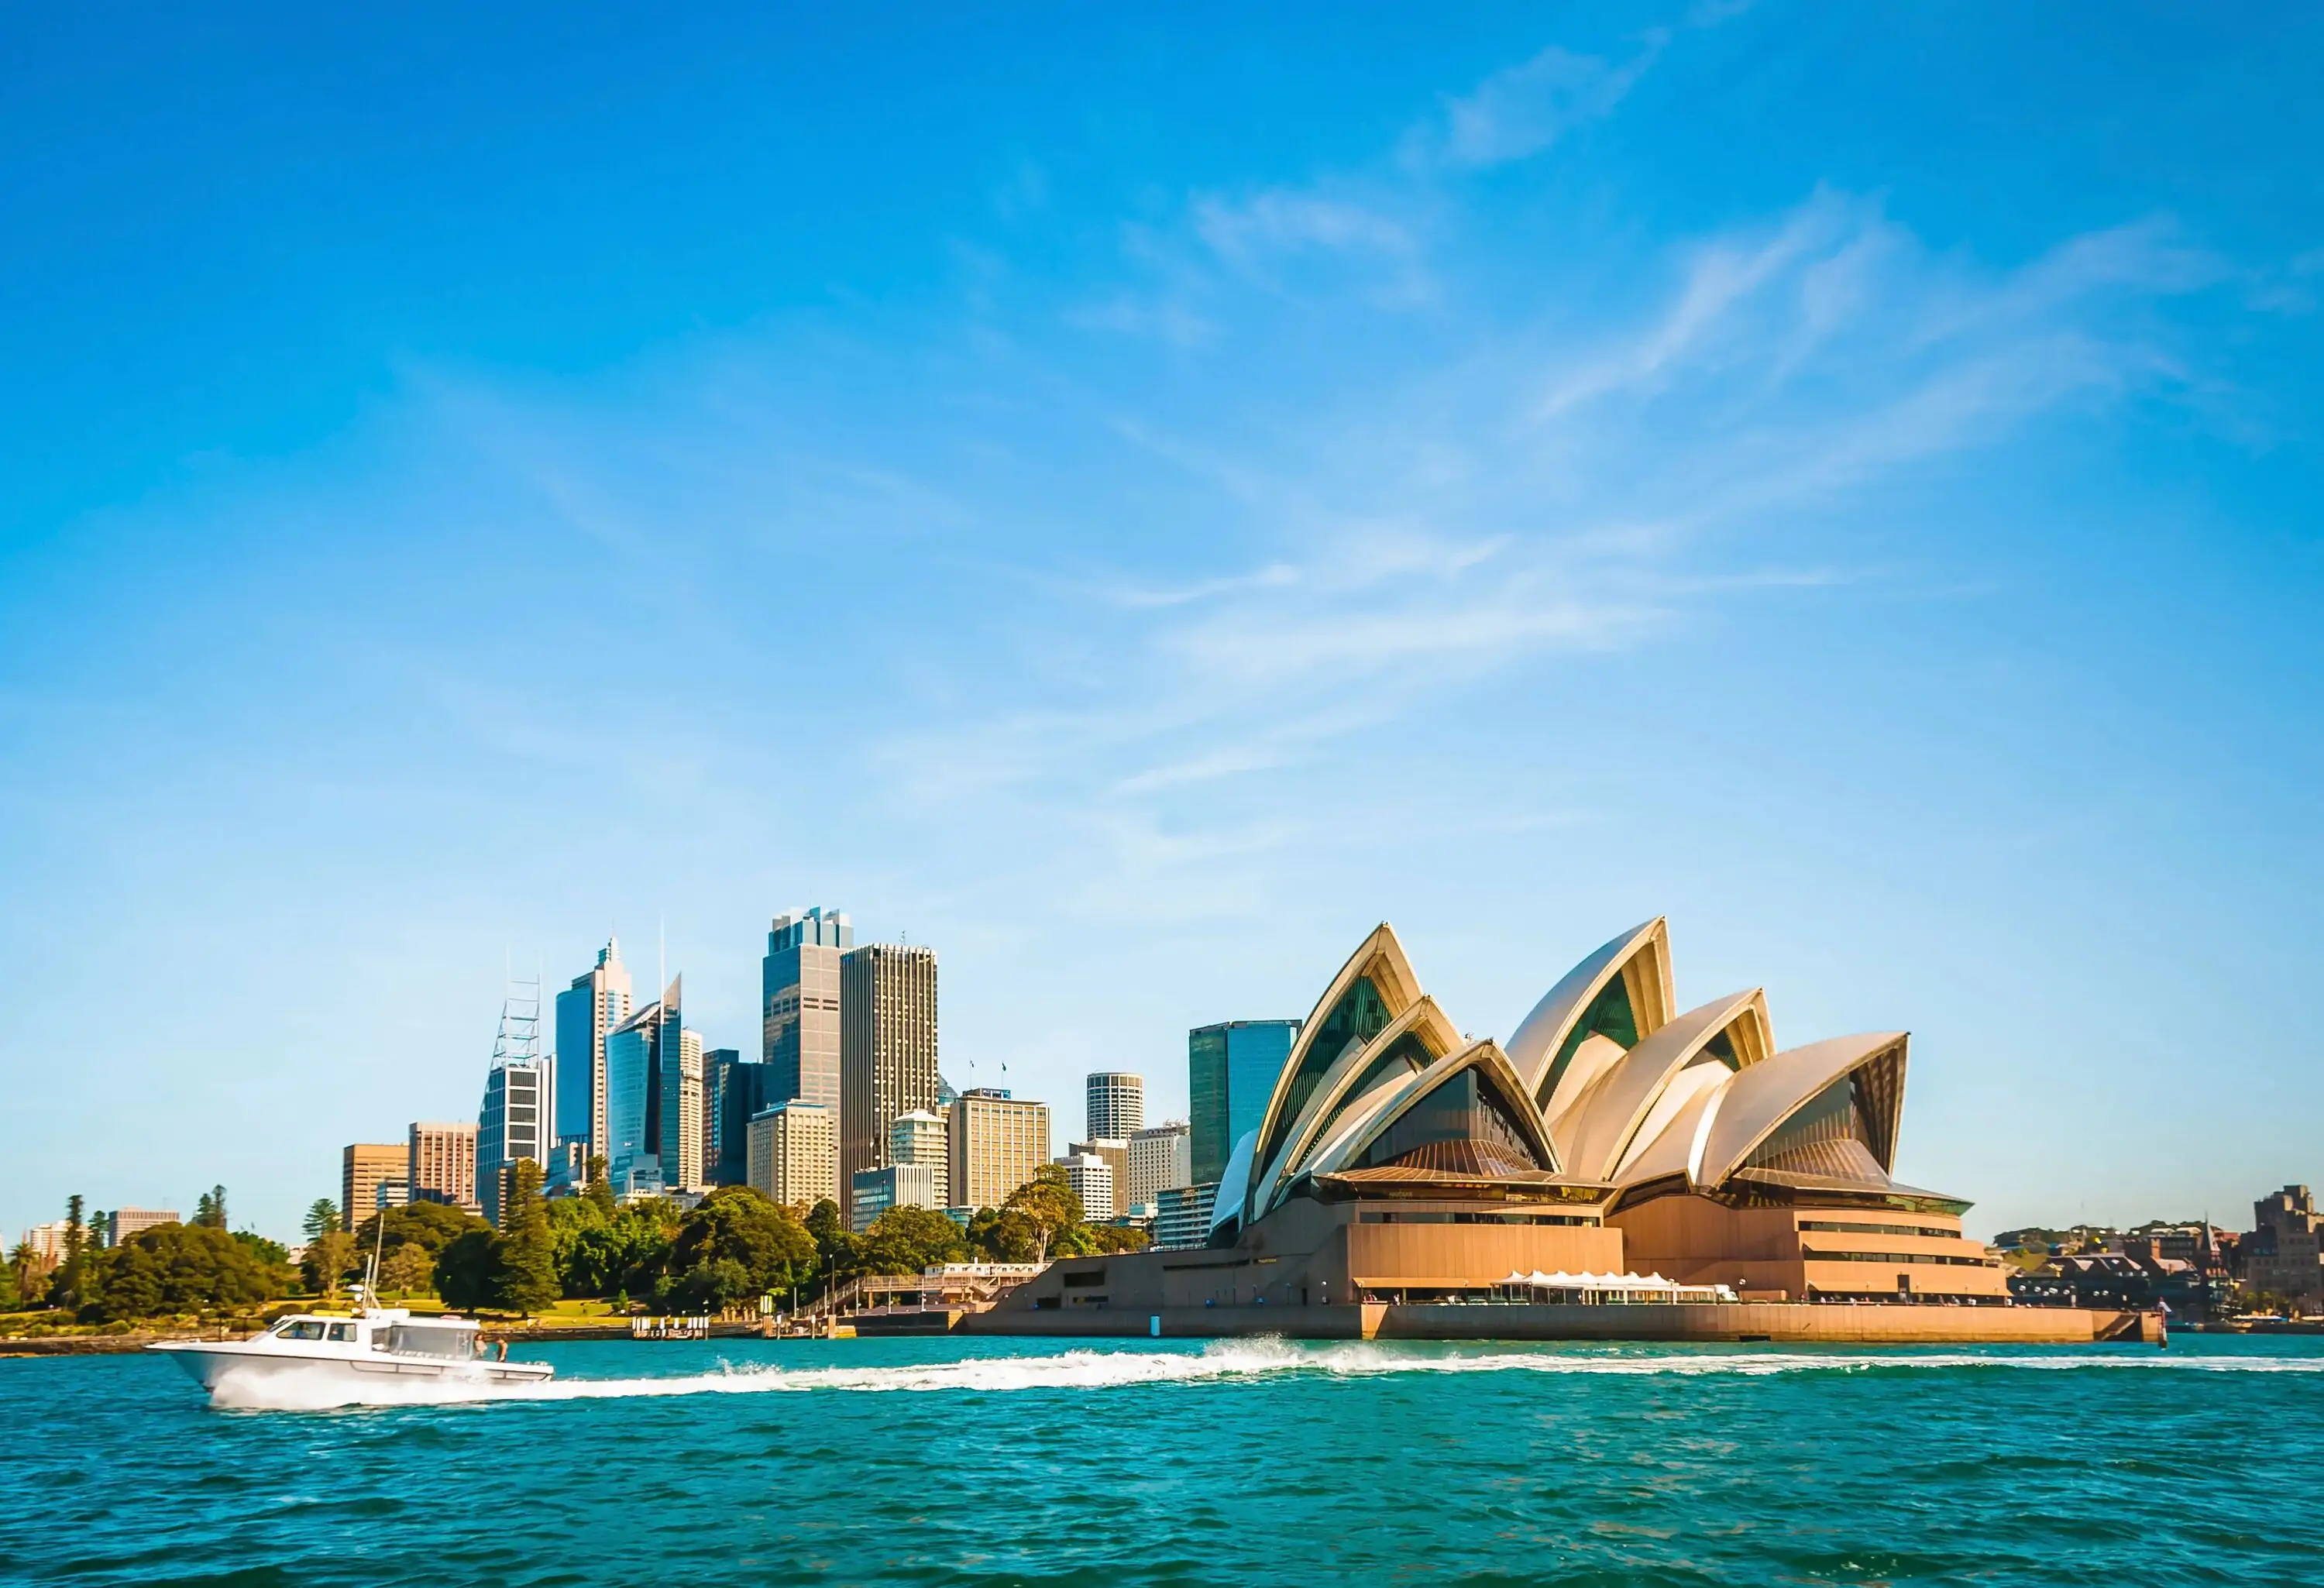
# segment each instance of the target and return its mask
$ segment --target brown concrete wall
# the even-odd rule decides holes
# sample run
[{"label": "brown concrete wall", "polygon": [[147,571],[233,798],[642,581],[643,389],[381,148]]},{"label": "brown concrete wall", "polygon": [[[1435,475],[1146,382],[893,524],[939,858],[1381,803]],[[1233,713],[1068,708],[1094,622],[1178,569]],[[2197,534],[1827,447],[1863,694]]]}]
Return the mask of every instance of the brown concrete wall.
[{"label": "brown concrete wall", "polygon": [[1354,1223],[1347,1228],[1347,1271],[1353,1281],[1376,1288],[1416,1287],[1454,1288],[1497,1285],[1512,1271],[1624,1272],[1624,1237],[1618,1230],[1595,1227]]}]

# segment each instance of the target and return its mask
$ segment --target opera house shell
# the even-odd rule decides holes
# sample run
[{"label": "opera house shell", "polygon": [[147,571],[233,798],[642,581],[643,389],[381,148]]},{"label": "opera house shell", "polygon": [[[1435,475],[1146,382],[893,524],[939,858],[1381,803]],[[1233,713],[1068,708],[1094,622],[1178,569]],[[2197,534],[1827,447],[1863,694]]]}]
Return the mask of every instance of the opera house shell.
[{"label": "opera house shell", "polygon": [[1960,1227],[1966,1203],[1893,1178],[1910,1042],[1902,1030],[1840,1037],[1779,1049],[1766,994],[1755,987],[1678,1011],[1665,922],[1659,918],[1612,938],[1560,978],[1505,1042],[1470,1039],[1425,991],[1390,927],[1376,928],[1333,979],[1297,1035],[1257,1126],[1237,1142],[1214,1196],[1208,1248],[1155,1252],[1032,1288],[1019,1306],[1172,1308],[1495,1300],[1519,1274],[1654,1275],[1685,1285],[1723,1285],[1746,1300],[2006,1304],[2002,1270]]}]

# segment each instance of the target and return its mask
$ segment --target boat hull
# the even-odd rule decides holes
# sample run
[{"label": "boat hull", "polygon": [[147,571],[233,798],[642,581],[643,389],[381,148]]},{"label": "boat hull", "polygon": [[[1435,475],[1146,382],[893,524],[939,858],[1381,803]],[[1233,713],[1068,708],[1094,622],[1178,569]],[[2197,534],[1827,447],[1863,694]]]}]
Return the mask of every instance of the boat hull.
[{"label": "boat hull", "polygon": [[252,1349],[244,1342],[155,1343],[147,1349],[166,1355],[214,1397],[229,1380],[256,1387],[271,1380],[295,1378],[309,1385],[337,1384],[351,1391],[351,1399],[395,1381],[449,1380],[456,1383],[493,1387],[540,1383],[553,1377],[554,1368],[545,1363],[482,1360],[434,1359],[380,1353],[298,1353]]}]

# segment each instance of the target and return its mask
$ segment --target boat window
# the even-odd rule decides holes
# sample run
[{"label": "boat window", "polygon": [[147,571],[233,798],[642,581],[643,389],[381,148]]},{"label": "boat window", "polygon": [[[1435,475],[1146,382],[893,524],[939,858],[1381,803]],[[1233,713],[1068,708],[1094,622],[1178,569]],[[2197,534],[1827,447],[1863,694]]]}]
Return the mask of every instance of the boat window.
[{"label": "boat window", "polygon": [[320,1341],[324,1336],[324,1326],[320,1321],[312,1319],[295,1319],[290,1321],[278,1331],[281,1337],[291,1340],[309,1341]]},{"label": "boat window", "polygon": [[351,1343],[355,1340],[355,1330],[354,1325],[347,1323],[333,1323],[328,1327],[327,1338],[332,1342]]}]

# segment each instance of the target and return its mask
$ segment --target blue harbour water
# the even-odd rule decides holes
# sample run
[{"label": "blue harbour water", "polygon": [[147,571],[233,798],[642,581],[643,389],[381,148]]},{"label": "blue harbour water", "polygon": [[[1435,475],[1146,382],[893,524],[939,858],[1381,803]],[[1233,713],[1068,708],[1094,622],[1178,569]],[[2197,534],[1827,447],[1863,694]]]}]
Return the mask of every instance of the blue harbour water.
[{"label": "blue harbour water", "polygon": [[167,1361],[149,1356],[0,1362],[9,1429],[0,1463],[0,1577],[67,1583],[2324,1583],[2324,1341],[2179,1336],[2168,1348],[1848,1348],[890,1341],[578,1343],[521,1352],[558,1364],[546,1390],[364,1408],[220,1409]]}]

